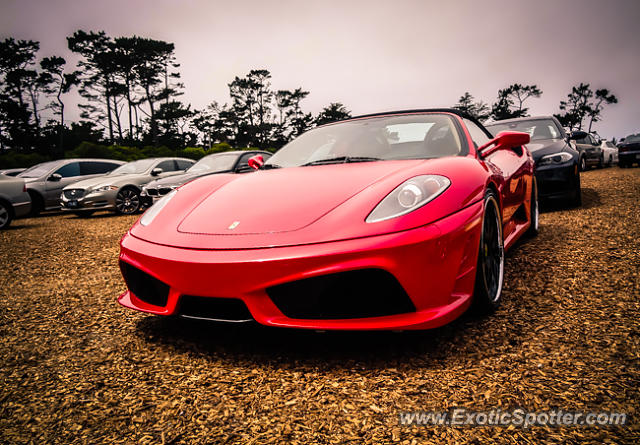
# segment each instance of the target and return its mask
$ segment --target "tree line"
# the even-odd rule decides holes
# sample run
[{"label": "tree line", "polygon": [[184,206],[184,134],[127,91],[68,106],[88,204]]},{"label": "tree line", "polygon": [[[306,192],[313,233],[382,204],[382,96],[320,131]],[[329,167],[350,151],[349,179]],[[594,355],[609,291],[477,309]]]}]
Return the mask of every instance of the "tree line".
[{"label": "tree line", "polygon": [[[114,38],[103,32],[79,30],[67,37],[67,47],[80,58],[76,66],[68,66],[64,58],[55,56],[38,59],[39,42],[9,38],[0,42],[0,152],[35,153],[52,158],[60,157],[79,147],[82,142],[124,147],[166,147],[170,150],[182,150],[188,147],[201,147],[194,154],[223,148],[254,147],[275,150],[311,127],[350,117],[352,113],[340,102],[331,103],[314,116],[303,109],[302,102],[310,93],[301,87],[290,90],[272,90],[271,73],[265,69],[255,69],[242,76],[236,76],[229,84],[229,101],[223,104],[214,102],[199,111],[180,100],[184,91],[173,43],[136,36]],[[524,85],[516,83],[498,91],[496,102],[491,105],[477,100],[467,91],[453,107],[467,112],[482,121],[529,116],[528,100],[541,97],[543,91],[536,85]],[[604,106],[618,102],[616,96],[606,89],[592,90],[590,84],[580,83],[560,102],[557,116],[562,124],[572,129],[592,129],[593,124],[601,119]],[[65,122],[65,97],[71,90],[77,90],[82,99],[80,122]],[[43,121],[45,115],[54,117]],[[149,148],[144,152],[158,152]]]},{"label": "tree line", "polygon": [[[525,106],[525,102],[532,98],[540,98],[543,92],[537,85],[524,85],[516,83],[498,91],[496,102],[490,105],[482,101],[476,101],[469,92],[465,92],[459,99],[454,108],[467,112],[483,123],[489,119],[494,121],[529,116],[529,108]],[[584,130],[591,132],[594,124],[602,119],[602,111],[606,105],[618,103],[617,97],[605,88],[592,90],[590,84],[581,83],[572,88],[566,99],[560,101],[558,113],[553,114],[563,126],[573,130]]]}]

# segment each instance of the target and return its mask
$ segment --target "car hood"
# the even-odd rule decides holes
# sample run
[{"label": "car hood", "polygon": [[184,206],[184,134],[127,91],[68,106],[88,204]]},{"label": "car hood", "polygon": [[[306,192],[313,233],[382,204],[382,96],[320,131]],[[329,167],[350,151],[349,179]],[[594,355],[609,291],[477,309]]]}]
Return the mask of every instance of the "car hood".
[{"label": "car hood", "polygon": [[[471,203],[482,199],[489,169],[470,156],[427,160],[412,160],[354,163],[264,170],[245,175],[231,174],[210,175],[184,185],[147,226],[136,223],[129,232],[135,237],[158,244],[193,249],[245,249],[299,245],[327,242],[393,233],[423,226],[458,211]],[[451,179],[451,186],[432,202],[404,216],[374,223],[366,223],[366,217],[385,196],[405,180],[423,174],[438,174]]]},{"label": "car hood", "polygon": [[543,156],[564,151],[568,151],[568,145],[564,140],[560,139],[546,139],[544,140],[537,140],[529,142],[526,146],[530,152],[533,158],[536,162]]},{"label": "car hood", "polygon": [[126,184],[138,184],[147,182],[150,176],[145,174],[121,174],[117,175],[106,175],[87,179],[77,182],[65,187],[64,189],[84,189],[95,188],[103,186],[113,185],[118,186]]},{"label": "car hood", "polygon": [[[182,220],[178,227],[178,232],[200,234],[229,234],[232,229],[234,234],[253,234],[286,232],[298,230],[312,223],[373,183],[392,173],[384,162],[362,164],[356,169],[336,165],[286,169],[246,175],[242,175],[237,179],[229,182],[208,196]],[[232,224],[237,226],[230,230]]]}]

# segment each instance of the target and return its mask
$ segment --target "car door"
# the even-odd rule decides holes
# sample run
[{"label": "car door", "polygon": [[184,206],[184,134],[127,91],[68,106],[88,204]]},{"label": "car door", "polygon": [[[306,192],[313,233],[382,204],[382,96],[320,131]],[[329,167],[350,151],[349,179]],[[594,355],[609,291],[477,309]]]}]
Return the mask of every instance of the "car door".
[{"label": "car door", "polygon": [[[503,237],[507,238],[515,226],[510,223],[515,213],[525,200],[526,191],[530,188],[525,174],[527,157],[524,147],[519,147],[511,150],[498,150],[489,155],[484,161],[492,166],[494,171],[498,172],[504,179],[503,190],[500,191],[502,195],[502,205]],[[463,119],[477,148],[490,140],[489,138],[479,126],[471,121]]]},{"label": "car door", "polygon": [[[74,161],[61,166],[49,175],[46,181],[45,192],[45,207],[57,207],[59,204],[59,198],[64,187],[79,181],[83,179],[80,168],[80,162]],[[57,174],[62,177],[58,180],[53,179],[53,174]]]}]

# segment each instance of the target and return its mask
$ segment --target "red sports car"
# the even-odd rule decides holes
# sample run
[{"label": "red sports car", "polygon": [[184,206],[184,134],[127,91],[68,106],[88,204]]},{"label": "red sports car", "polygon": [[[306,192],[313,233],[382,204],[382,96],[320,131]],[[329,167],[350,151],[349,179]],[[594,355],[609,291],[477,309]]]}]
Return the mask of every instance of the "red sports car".
[{"label": "red sports car", "polygon": [[429,109],[366,115],[312,129],[286,145],[264,164],[257,156],[251,163],[260,169],[249,175],[213,175],[190,182],[168,194],[143,214],[121,241],[120,265],[128,290],[118,298],[123,306],[153,314],[235,322],[256,321],[264,325],[324,330],[335,329],[424,329],[440,326],[458,317],[473,303],[488,311],[499,305],[503,280],[504,253],[522,234],[538,232],[538,205],[532,158],[524,145],[530,141],[527,133],[503,132],[494,139],[476,119],[454,109]]}]

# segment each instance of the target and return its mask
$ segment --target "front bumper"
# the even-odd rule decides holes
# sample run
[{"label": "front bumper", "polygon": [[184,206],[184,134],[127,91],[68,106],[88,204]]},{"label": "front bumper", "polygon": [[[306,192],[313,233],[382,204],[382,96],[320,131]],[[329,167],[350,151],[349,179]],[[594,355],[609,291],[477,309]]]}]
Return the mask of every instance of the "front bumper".
[{"label": "front bumper", "polygon": [[[168,296],[162,305],[149,304],[128,290],[117,299],[125,307],[160,315],[180,315],[180,300],[189,295],[217,299],[239,299],[245,304],[253,319],[264,325],[325,330],[426,329],[444,325],[461,315],[470,304],[473,292],[482,217],[482,202],[477,202],[456,213],[429,225],[407,231],[371,237],[311,245],[257,249],[231,250],[198,250],[170,247],[141,240],[128,233],[121,241],[120,260],[159,280],[168,287]],[[375,270],[387,271],[396,279],[416,309],[405,313],[361,318],[335,319],[303,319],[287,317],[276,305],[266,290],[275,286],[346,271]]]},{"label": "front bumper", "polygon": [[640,163],[640,150],[630,150],[632,151],[619,152],[618,155],[618,163],[626,164],[639,163]]},{"label": "front bumper", "polygon": [[83,211],[110,210],[115,208],[115,203],[117,192],[117,190],[107,190],[109,191],[93,192],[89,193],[76,199],[69,199],[63,193],[60,198],[60,202],[61,210],[77,212]]},{"label": "front bumper", "polygon": [[563,197],[567,197],[574,193],[579,174],[577,164],[568,161],[568,163],[557,165],[536,166],[536,170],[535,174],[538,188],[538,194],[540,199]]}]

